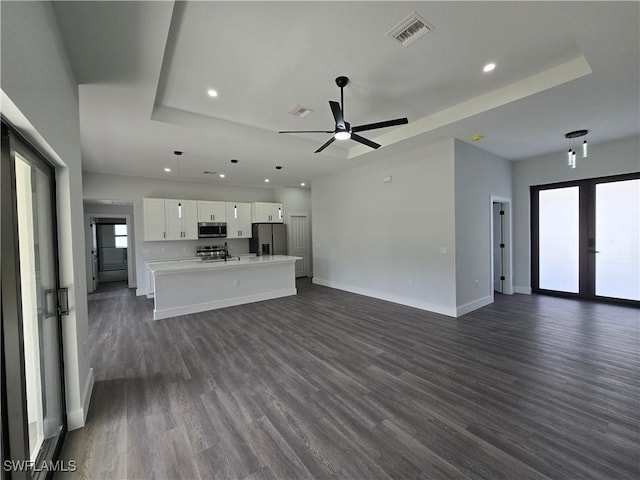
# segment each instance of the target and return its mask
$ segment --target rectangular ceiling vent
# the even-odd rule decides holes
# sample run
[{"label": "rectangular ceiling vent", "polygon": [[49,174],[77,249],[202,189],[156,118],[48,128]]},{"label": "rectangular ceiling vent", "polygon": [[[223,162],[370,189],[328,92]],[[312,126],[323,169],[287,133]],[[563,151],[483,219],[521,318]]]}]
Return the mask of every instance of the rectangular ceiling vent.
[{"label": "rectangular ceiling vent", "polygon": [[418,13],[412,12],[410,15],[390,30],[387,34],[399,42],[406,48],[418,39],[431,31],[434,28],[426,22]]},{"label": "rectangular ceiling vent", "polygon": [[297,117],[302,118],[308,116],[311,112],[312,114],[312,110],[306,107],[302,106],[298,104],[288,110],[287,114],[288,113]]}]

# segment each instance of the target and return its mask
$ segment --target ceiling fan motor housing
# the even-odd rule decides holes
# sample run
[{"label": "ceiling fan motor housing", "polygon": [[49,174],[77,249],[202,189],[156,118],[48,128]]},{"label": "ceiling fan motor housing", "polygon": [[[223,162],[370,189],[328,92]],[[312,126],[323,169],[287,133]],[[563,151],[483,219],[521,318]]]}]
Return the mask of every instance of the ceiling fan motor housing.
[{"label": "ceiling fan motor housing", "polygon": [[336,83],[339,88],[343,88],[347,85],[349,81],[348,77],[344,76],[340,76],[335,79],[335,81]]}]

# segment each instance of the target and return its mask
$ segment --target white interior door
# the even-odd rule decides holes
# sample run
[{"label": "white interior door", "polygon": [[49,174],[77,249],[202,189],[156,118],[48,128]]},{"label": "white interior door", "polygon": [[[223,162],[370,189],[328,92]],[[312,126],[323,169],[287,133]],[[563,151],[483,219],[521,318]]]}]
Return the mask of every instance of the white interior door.
[{"label": "white interior door", "polygon": [[309,239],[308,216],[293,216],[292,214],[290,221],[290,234],[291,240],[290,255],[302,257],[302,260],[297,260],[295,266],[295,273],[296,277],[304,277],[309,275]]},{"label": "white interior door", "polygon": [[92,273],[92,279],[91,292],[94,292],[97,288],[99,284],[98,261],[98,256],[97,233],[97,226],[94,219],[91,223],[92,235],[91,263]]},{"label": "white interior door", "polygon": [[501,279],[503,272],[503,250],[500,246],[503,240],[503,217],[500,213],[503,207],[501,203],[492,203],[493,227],[493,243],[492,247],[493,251],[493,279],[494,291],[501,293],[503,293],[503,282]]}]

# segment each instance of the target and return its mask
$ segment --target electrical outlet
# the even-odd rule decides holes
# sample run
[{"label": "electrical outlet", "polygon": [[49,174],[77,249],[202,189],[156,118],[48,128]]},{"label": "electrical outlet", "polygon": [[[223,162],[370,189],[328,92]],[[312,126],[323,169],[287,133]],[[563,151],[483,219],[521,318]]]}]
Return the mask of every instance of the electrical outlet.
[{"label": "electrical outlet", "polygon": [[233,286],[239,286],[239,279],[238,281],[237,279],[233,281]]}]

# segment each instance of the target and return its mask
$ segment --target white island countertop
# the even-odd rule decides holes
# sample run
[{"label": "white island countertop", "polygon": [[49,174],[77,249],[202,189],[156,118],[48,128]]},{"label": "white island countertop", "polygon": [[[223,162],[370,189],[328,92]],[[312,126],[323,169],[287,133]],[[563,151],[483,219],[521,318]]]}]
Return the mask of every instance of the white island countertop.
[{"label": "white island countertop", "polygon": [[271,265],[279,263],[296,262],[294,261],[303,259],[301,257],[282,255],[256,256],[238,256],[234,256],[230,259],[226,261],[222,260],[210,261],[165,261],[148,263],[147,267],[153,275],[169,275],[181,273],[197,272],[209,270],[217,270],[250,266]]},{"label": "white island countertop", "polygon": [[284,255],[256,256],[242,256],[233,260],[221,261],[184,261],[152,262],[147,264],[151,277],[154,301],[154,319],[156,320],[277,298],[296,294],[295,273],[295,263],[301,257]]}]

